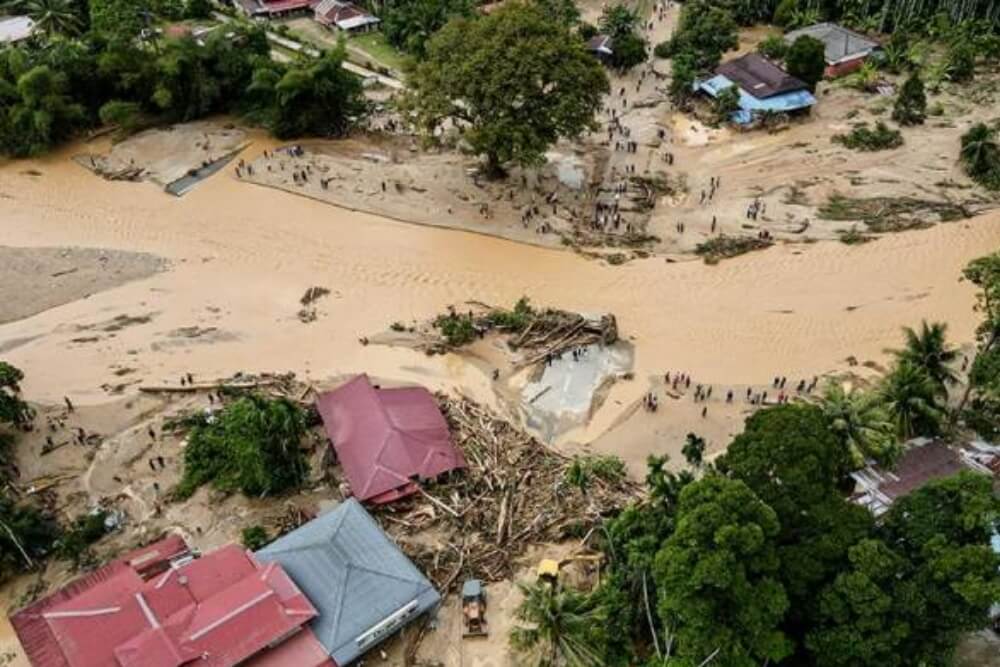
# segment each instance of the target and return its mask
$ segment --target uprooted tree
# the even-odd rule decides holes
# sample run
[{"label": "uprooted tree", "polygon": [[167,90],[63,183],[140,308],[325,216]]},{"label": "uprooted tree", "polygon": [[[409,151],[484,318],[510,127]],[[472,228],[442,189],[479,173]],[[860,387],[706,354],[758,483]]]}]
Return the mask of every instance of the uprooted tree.
[{"label": "uprooted tree", "polygon": [[586,52],[581,38],[563,25],[548,19],[536,5],[513,1],[488,16],[454,19],[428,42],[426,59],[409,68],[409,91],[400,104],[412,123],[431,137],[452,123],[471,152],[485,157],[487,170],[494,175],[501,174],[506,164],[535,165],[542,163],[545,151],[560,138],[571,138],[596,128],[595,113],[602,107],[602,96],[610,90],[607,77],[598,62]]}]

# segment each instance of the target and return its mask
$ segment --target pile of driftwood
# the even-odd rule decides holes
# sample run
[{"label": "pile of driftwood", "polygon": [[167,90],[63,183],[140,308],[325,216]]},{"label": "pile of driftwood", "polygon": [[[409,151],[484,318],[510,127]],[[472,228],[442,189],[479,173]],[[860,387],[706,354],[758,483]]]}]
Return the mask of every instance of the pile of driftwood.
[{"label": "pile of driftwood", "polygon": [[569,350],[594,344],[611,345],[619,339],[616,319],[613,314],[590,317],[562,310],[547,309],[542,311],[537,311],[530,324],[521,332],[510,339],[509,344],[512,349],[533,351],[519,364],[525,366],[550,358],[558,357]]},{"label": "pile of driftwood", "polygon": [[439,396],[439,402],[448,420],[455,444],[463,451],[468,468],[432,485],[426,485],[410,499],[376,509],[376,514],[385,529],[441,591],[452,591],[468,577],[492,583],[514,576],[515,563],[527,547],[587,536],[606,516],[615,513],[640,496],[638,486],[624,478],[611,483],[595,478],[584,492],[568,483],[566,472],[573,460],[554,452],[481,405],[468,401]]}]

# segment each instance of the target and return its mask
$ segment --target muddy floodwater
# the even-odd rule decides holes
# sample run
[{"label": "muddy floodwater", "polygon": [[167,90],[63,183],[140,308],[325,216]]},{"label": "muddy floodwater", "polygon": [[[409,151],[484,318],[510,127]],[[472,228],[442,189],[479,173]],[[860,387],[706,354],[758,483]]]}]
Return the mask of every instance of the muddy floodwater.
[{"label": "muddy floodwater", "polygon": [[[614,312],[624,339],[634,348],[634,382],[616,382],[590,422],[565,436],[580,443],[596,440],[649,390],[648,378],[679,370],[708,385],[768,385],[773,376],[809,377],[885,361],[885,349],[898,344],[900,327],[928,319],[948,321],[954,341],[970,343],[976,321],[971,287],[958,279],[968,260],[1000,248],[1000,217],[992,215],[888,237],[856,247],[834,242],[786,245],[709,266],[697,261],[670,262],[655,257],[615,267],[565,251],[534,247],[484,236],[395,222],[240,182],[226,169],[181,198],[170,197],[154,184],[103,181],[70,160],[84,148],[72,146],[46,159],[0,165],[0,245],[20,247],[77,247],[147,253],[170,268],[77,299],[54,299],[55,308],[0,326],[0,346],[6,359],[27,371],[24,393],[36,400],[55,402],[68,394],[81,404],[108,402],[112,389],[126,394],[141,385],[176,381],[182,372],[214,378],[238,371],[291,371],[316,380],[357,371],[485,397],[492,395],[488,373],[452,355],[429,357],[410,349],[359,345],[359,339],[398,321],[422,320],[469,299],[509,305],[525,294],[535,303],[582,312]],[[297,317],[303,292],[316,285],[331,290],[318,304],[316,320],[305,324]],[[42,271],[20,273],[1,288],[14,293],[48,279]],[[621,454],[640,465],[648,451],[640,444],[621,446]],[[251,135],[247,161],[275,144]],[[619,447],[606,437],[600,447],[613,450]]]}]

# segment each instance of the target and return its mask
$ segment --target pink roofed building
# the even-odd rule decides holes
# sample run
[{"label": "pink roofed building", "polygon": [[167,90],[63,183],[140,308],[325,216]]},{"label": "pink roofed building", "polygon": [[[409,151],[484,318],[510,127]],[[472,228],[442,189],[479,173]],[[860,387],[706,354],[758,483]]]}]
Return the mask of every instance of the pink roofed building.
[{"label": "pink roofed building", "polygon": [[236,545],[224,547],[196,559],[180,537],[172,537],[118,559],[17,612],[10,620],[33,667],[176,667],[195,663],[202,667],[231,667],[248,663],[254,667],[326,667],[333,664],[307,625],[318,612],[279,564],[260,564],[251,553]]},{"label": "pink roofed building", "polygon": [[416,492],[416,482],[431,480],[447,472],[466,467],[464,456],[451,442],[447,424],[432,395],[424,387],[381,388],[372,384],[367,375],[360,375],[340,387],[317,397],[317,407],[328,435],[336,451],[354,496],[360,500],[378,504],[388,503]]}]

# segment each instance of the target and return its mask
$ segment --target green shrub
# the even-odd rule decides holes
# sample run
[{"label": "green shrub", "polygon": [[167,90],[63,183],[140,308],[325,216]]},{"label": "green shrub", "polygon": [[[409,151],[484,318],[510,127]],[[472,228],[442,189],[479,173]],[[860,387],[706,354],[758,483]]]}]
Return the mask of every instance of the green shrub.
[{"label": "green shrub", "polygon": [[904,83],[900,90],[895,102],[892,115],[893,120],[902,125],[915,125],[924,123],[927,112],[927,100],[923,82],[918,72],[914,72]]},{"label": "green shrub", "polygon": [[472,342],[476,336],[476,328],[471,315],[452,312],[435,318],[433,326],[438,329],[447,344],[454,347],[459,347]]},{"label": "green shrub", "polygon": [[613,485],[619,484],[627,478],[627,470],[625,464],[619,457],[611,455],[602,455],[588,454],[575,456],[571,464],[566,469],[564,475],[565,482],[584,491],[596,480]]},{"label": "green shrub", "polygon": [[903,144],[903,139],[900,131],[889,128],[884,122],[878,121],[873,129],[866,124],[862,124],[853,128],[849,134],[838,134],[833,136],[832,140],[854,150],[867,151],[877,151],[897,148]]},{"label": "green shrub", "polygon": [[257,551],[261,549],[269,543],[270,539],[265,528],[259,525],[254,525],[243,529],[241,539],[243,546],[252,551]]},{"label": "green shrub", "polygon": [[252,497],[279,493],[299,486],[307,476],[308,465],[300,448],[300,442],[306,431],[306,412],[286,398],[274,399],[252,394],[240,398],[212,416],[204,419],[191,431],[184,454],[184,475],[176,491],[179,497],[187,497],[203,484],[211,482],[217,489],[227,492],[239,491]]},{"label": "green shrub", "polygon": [[494,310],[488,314],[487,319],[490,324],[496,328],[511,332],[521,332],[532,322],[536,314],[535,310],[531,306],[527,297],[521,297],[517,302],[512,310]]},{"label": "green shrub", "polygon": [[673,53],[672,43],[670,40],[666,40],[655,45],[654,50],[654,55],[658,58],[666,59],[672,57]]}]

